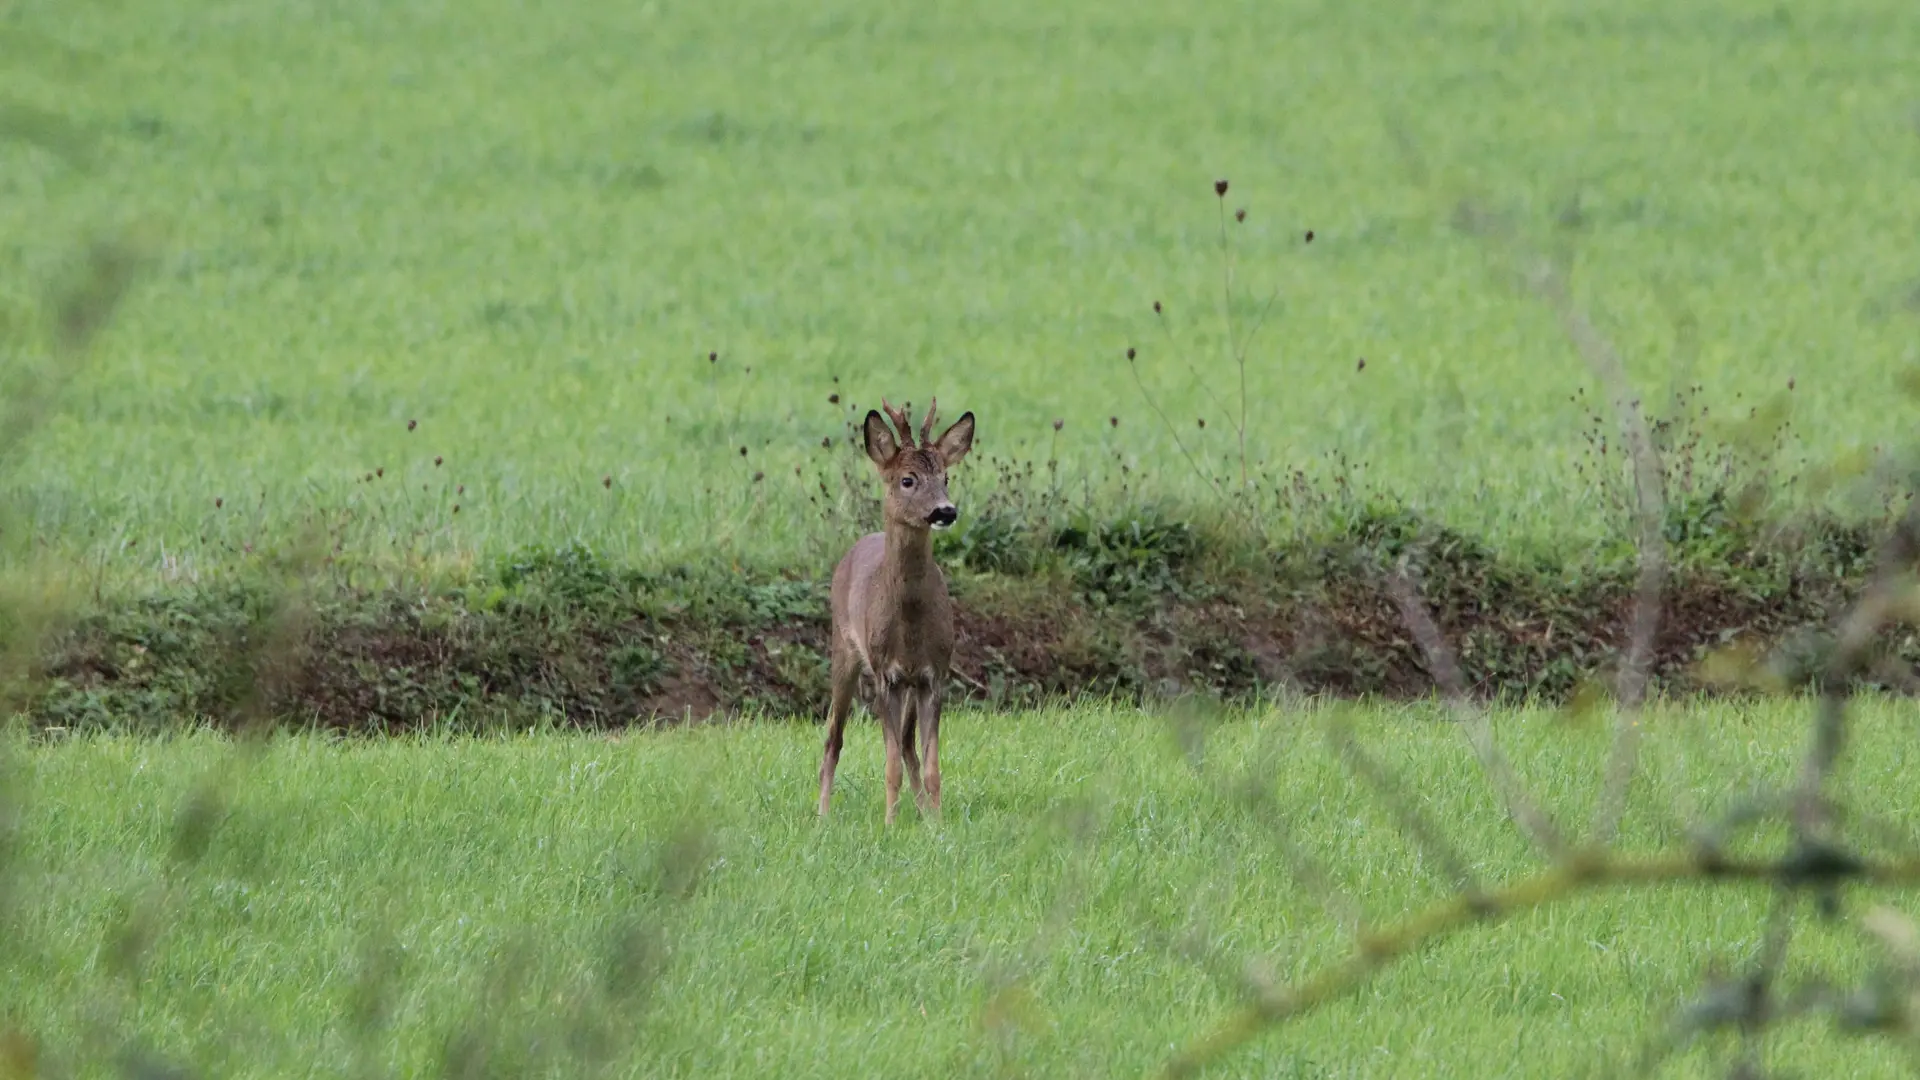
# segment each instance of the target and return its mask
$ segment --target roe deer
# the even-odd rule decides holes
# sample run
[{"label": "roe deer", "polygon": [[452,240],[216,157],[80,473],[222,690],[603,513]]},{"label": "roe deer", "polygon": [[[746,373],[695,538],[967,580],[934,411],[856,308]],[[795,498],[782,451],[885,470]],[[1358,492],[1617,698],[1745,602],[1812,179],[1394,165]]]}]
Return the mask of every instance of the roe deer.
[{"label": "roe deer", "polygon": [[[966,412],[934,442],[929,442],[937,405],[931,400],[920,429],[920,446],[912,442],[910,415],[883,400],[882,406],[898,431],[898,439],[878,412],[869,410],[864,423],[864,448],[884,480],[883,531],[860,538],[835,569],[831,592],[831,700],[820,780],[819,815],[827,813],[846,720],[858,689],[881,725],[886,755],[886,822],[894,821],[904,763],[917,803],[938,813],[941,783],[938,761],[939,721],[954,639],[954,616],[944,577],[932,557],[931,529],[947,529],[958,517],[947,495],[946,472],[968,454],[974,437],[974,414]],[[925,763],[914,744],[917,726]]]}]

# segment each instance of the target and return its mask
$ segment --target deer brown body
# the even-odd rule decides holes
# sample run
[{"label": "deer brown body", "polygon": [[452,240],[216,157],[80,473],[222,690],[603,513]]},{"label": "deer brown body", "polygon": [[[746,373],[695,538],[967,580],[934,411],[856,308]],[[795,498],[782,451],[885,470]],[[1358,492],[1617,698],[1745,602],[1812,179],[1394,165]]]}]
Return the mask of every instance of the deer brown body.
[{"label": "deer brown body", "polygon": [[881,725],[886,753],[886,821],[893,822],[904,768],[918,803],[937,812],[940,804],[939,725],[954,639],[953,610],[944,578],[932,555],[932,529],[949,527],[958,516],[946,492],[946,471],[970,452],[974,430],[973,415],[966,412],[935,441],[928,442],[937,408],[931,401],[914,445],[909,414],[882,402],[899,436],[875,410],[867,414],[863,430],[866,451],[884,481],[883,532],[863,536],[837,565],[832,581],[831,696],[820,782],[819,814],[827,813],[846,720],[856,697],[864,698]]}]

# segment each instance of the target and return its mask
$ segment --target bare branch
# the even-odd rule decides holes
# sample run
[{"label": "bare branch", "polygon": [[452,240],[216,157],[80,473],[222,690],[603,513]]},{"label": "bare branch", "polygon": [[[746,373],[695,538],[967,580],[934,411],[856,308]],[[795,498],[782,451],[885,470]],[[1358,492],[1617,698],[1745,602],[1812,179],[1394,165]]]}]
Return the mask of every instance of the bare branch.
[{"label": "bare branch", "polygon": [[1479,887],[1464,858],[1447,842],[1438,826],[1407,797],[1407,785],[1385,765],[1368,755],[1345,725],[1336,723],[1328,725],[1327,736],[1341,756],[1361,779],[1367,783],[1395,817],[1400,828],[1418,843],[1428,856],[1435,859],[1447,873],[1455,887],[1469,900],[1479,895]]},{"label": "bare branch", "polygon": [[1902,602],[1903,594],[1912,588],[1912,572],[1916,559],[1920,559],[1920,499],[1910,498],[1906,511],[1878,549],[1874,574],[1861,598],[1840,623],[1836,643],[1820,681],[1820,696],[1808,752],[1803,762],[1796,798],[1795,827],[1803,841],[1823,832],[1829,816],[1823,809],[1823,793],[1826,780],[1842,750],[1845,731],[1845,709],[1851,681],[1865,662],[1874,639]]},{"label": "bare branch", "polygon": [[[1365,922],[1359,905],[1345,892],[1336,885],[1324,866],[1291,836],[1284,814],[1274,813],[1260,815],[1271,825],[1275,840],[1294,877],[1311,892],[1329,917],[1346,933],[1358,935]],[[1272,801],[1265,787],[1248,785],[1249,808],[1258,811],[1272,809]]]},{"label": "bare branch", "polygon": [[1634,394],[1619,354],[1573,302],[1562,274],[1551,262],[1535,257],[1528,269],[1528,280],[1533,290],[1553,307],[1570,339],[1610,394],[1634,472],[1639,561],[1628,647],[1616,689],[1619,706],[1613,741],[1591,830],[1591,843],[1609,844],[1619,828],[1637,761],[1642,706],[1656,645],[1668,563],[1664,530],[1665,512],[1664,471],[1638,397]]},{"label": "bare branch", "polygon": [[1735,803],[1716,820],[1691,826],[1688,832],[1694,844],[1703,851],[1721,852],[1734,836],[1751,825],[1768,820],[1782,813],[1789,805],[1789,800],[1771,790],[1755,790]]},{"label": "bare branch", "polygon": [[[1168,1077],[1187,1076],[1272,1027],[1349,994],[1393,962],[1473,925],[1490,925],[1586,891],[1602,888],[1694,885],[1809,883],[1789,859],[1740,861],[1682,852],[1635,858],[1592,849],[1502,887],[1471,896],[1458,895],[1442,900],[1394,925],[1363,934],[1352,953],[1300,981],[1270,991],[1179,1052],[1162,1071]],[[1920,887],[1920,856],[1876,861],[1859,860],[1833,867],[1825,886],[1845,881],[1878,887]]]},{"label": "bare branch", "polygon": [[1776,1008],[1777,984],[1782,976],[1788,948],[1792,940],[1794,926],[1792,915],[1799,898],[1792,889],[1782,888],[1777,891],[1774,904],[1770,911],[1766,931],[1754,969],[1747,982],[1751,1010],[1740,1021],[1742,1063],[1751,1075],[1760,1076],[1762,1040],[1770,1016]]},{"label": "bare branch", "polygon": [[1474,704],[1469,697],[1455,654],[1439,632],[1404,561],[1388,583],[1406,624],[1427,657],[1429,669],[1480,762],[1482,768],[1517,829],[1543,854],[1556,858],[1566,855],[1566,847],[1551,819],[1527,793],[1498,747],[1487,712]]}]

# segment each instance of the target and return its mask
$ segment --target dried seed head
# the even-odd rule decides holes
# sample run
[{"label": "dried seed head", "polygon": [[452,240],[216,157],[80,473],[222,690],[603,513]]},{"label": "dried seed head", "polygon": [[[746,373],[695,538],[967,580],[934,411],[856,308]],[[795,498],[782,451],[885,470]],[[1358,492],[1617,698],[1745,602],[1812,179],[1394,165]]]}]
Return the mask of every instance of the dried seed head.
[{"label": "dried seed head", "polygon": [[407,430],[412,431],[416,429],[418,420],[410,419],[407,423]]},{"label": "dried seed head", "polygon": [[460,511],[460,504],[455,503],[452,507],[452,512],[457,515]]},{"label": "dried seed head", "polygon": [[457,486],[456,491],[457,495],[464,495],[464,485],[462,484]]},{"label": "dried seed head", "polygon": [[1198,418],[1197,422],[1199,428],[1204,429],[1206,425],[1203,416],[1202,418]]},{"label": "dried seed head", "polygon": [[1153,310],[1156,315],[1162,314],[1162,305],[1160,301],[1157,300],[1153,302]]},{"label": "dried seed head", "polygon": [[1247,212],[1244,208],[1236,209],[1235,216],[1236,222],[1244,222]]},{"label": "dried seed head", "polygon": [[739,449],[740,456],[745,457],[748,453],[748,448],[742,445]]},{"label": "dried seed head", "polygon": [[758,483],[764,479],[764,472],[757,470],[753,477],[753,482]]},{"label": "dried seed head", "polygon": [[1366,365],[1366,361],[1364,357],[1360,357],[1358,361],[1356,369],[1358,371],[1364,371]]},{"label": "dried seed head", "polygon": [[375,475],[378,477],[384,477],[384,467],[376,468]]},{"label": "dried seed head", "polygon": [[1223,177],[1214,181],[1214,187],[1217,197],[1223,198],[1229,188],[1229,181]]},{"label": "dried seed head", "polygon": [[1795,378],[1790,378],[1788,382],[1787,387],[1790,392],[1795,389]]},{"label": "dried seed head", "polygon": [[609,473],[608,475],[604,475],[602,480],[603,488],[611,489],[612,479]]},{"label": "dried seed head", "polygon": [[710,364],[717,362],[717,352],[710,352],[708,357]]},{"label": "dried seed head", "polygon": [[222,507],[224,502],[223,498],[217,497],[215,501],[216,510],[217,509]]},{"label": "dried seed head", "polygon": [[1314,240],[1315,235],[1314,230],[1310,229],[1306,231],[1303,242],[1310,243]]},{"label": "dried seed head", "polygon": [[1117,416],[1110,416],[1110,426],[1114,428],[1118,428],[1119,420]]},{"label": "dried seed head", "polygon": [[1063,429],[1064,419],[1056,418],[1053,422],[1052,426],[1055,431],[1058,432]]},{"label": "dried seed head", "polygon": [[1132,347],[1128,347],[1126,351],[1126,357],[1130,362],[1134,360],[1136,356],[1136,350]]},{"label": "dried seed head", "polygon": [[836,405],[840,403],[840,396],[837,392],[829,395],[828,399],[830,404],[834,404]]},{"label": "dried seed head", "polygon": [[832,440],[830,436],[826,437],[823,437],[821,444],[822,448],[830,448]]},{"label": "dried seed head", "polygon": [[435,467],[440,467],[443,462],[443,458],[439,456],[435,456],[434,463]]}]

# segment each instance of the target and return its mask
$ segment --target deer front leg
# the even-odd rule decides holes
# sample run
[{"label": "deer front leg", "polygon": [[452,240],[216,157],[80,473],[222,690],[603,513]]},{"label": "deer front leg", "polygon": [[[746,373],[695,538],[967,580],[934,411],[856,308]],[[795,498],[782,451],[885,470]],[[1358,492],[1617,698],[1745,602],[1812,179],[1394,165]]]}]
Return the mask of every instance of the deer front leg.
[{"label": "deer front leg", "polygon": [[943,686],[937,681],[931,688],[920,695],[915,705],[922,748],[922,771],[920,787],[924,792],[926,803],[936,815],[940,809],[941,779],[938,759],[939,728],[942,706]]},{"label": "deer front leg", "polygon": [[903,694],[900,744],[904,775],[913,795],[916,806],[925,809],[922,768],[916,737],[919,696],[910,692]]},{"label": "deer front leg", "polygon": [[885,820],[889,826],[894,822],[903,773],[902,746],[902,716],[904,712],[904,695],[892,686],[882,689],[880,697],[885,754],[886,811]]}]

